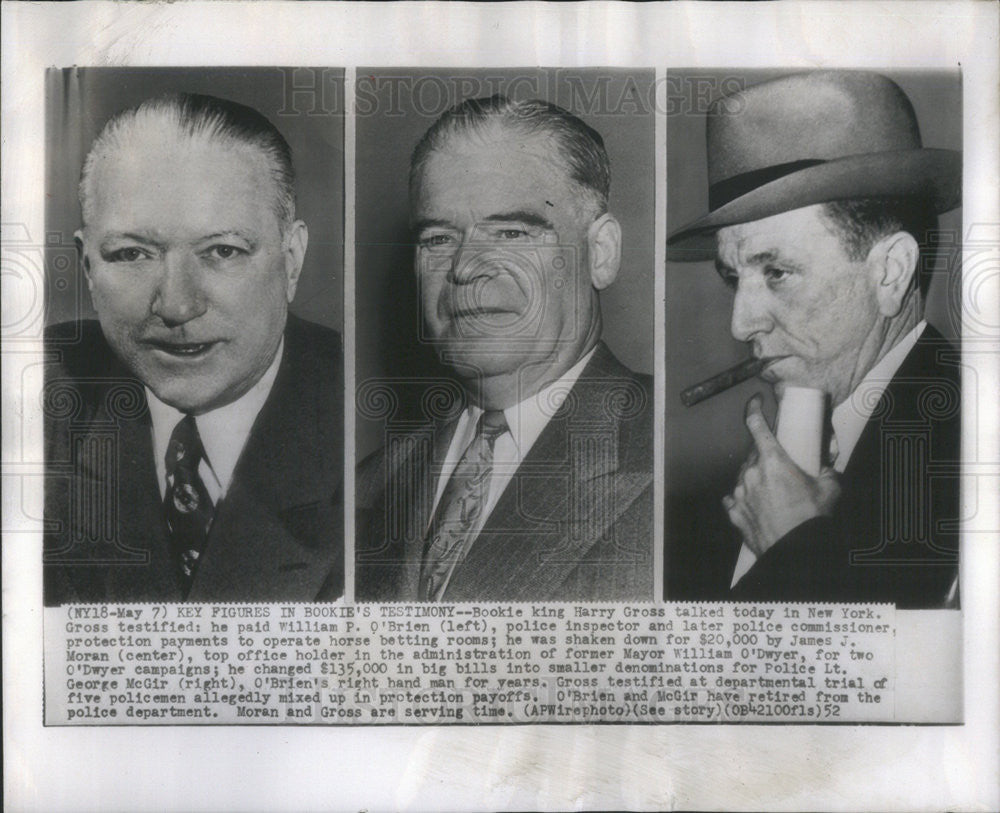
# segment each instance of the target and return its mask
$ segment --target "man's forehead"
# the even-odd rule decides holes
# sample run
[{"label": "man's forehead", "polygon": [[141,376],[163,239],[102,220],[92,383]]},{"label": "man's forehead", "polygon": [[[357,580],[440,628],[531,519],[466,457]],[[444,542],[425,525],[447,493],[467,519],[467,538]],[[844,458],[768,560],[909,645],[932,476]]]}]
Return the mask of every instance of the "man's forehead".
[{"label": "man's forehead", "polygon": [[475,165],[509,177],[512,181],[526,180],[529,174],[537,179],[540,174],[545,176],[545,183],[573,185],[571,172],[555,138],[545,132],[521,132],[509,126],[496,124],[484,129],[453,133],[428,155],[420,180],[424,184],[442,170],[446,171],[456,162]]},{"label": "man's forehead", "polygon": [[793,254],[809,249],[817,238],[831,235],[832,231],[822,213],[822,203],[784,212],[762,219],[734,224],[720,228],[716,235],[717,258],[726,263],[738,262],[762,261],[778,255]]},{"label": "man's forehead", "polygon": [[102,188],[95,194],[84,222],[84,233],[95,241],[130,239],[159,245],[192,244],[212,239],[239,238],[253,245],[282,235],[282,222],[265,187],[252,181],[251,176],[235,184],[206,183],[194,175],[184,179],[174,176],[171,189],[160,183],[137,189],[135,184],[112,184]]},{"label": "man's forehead", "polygon": [[[225,144],[217,139],[168,132],[162,133],[136,133],[109,146],[95,161],[88,180],[87,204],[91,215],[110,206],[117,208],[138,204],[166,203],[174,195],[187,193],[190,205],[238,190],[252,198],[265,198],[269,208],[277,191],[266,157],[251,145]],[[123,200],[121,195],[128,195],[130,200]]]},{"label": "man's forehead", "polygon": [[[484,220],[511,213],[531,213],[539,222],[569,219],[575,222],[582,219],[586,193],[572,177],[558,152],[548,139],[538,134],[519,135],[504,130],[504,136],[497,139],[457,135],[429,155],[419,178],[412,209],[413,221],[429,218],[465,217],[469,214]],[[509,218],[521,221],[525,218]]]}]

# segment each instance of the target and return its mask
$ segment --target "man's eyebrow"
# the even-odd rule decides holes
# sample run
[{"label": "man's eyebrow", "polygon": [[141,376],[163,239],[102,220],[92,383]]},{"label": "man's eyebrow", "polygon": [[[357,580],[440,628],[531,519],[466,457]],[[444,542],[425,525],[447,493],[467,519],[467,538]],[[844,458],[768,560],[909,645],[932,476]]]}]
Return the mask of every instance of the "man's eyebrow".
[{"label": "man's eyebrow", "polygon": [[[117,240],[130,240],[162,248],[166,243],[153,233],[141,232],[111,232],[102,236],[101,245]],[[211,240],[215,240],[236,237],[255,246],[258,241],[254,234],[238,229],[232,229],[207,234],[197,238],[194,242],[201,243]]]},{"label": "man's eyebrow", "polygon": [[758,252],[746,258],[745,263],[748,265],[759,265],[772,262],[778,259],[778,252],[771,250],[767,250]]},{"label": "man's eyebrow", "polygon": [[101,243],[102,248],[108,243],[117,240],[129,240],[159,247],[163,247],[164,243],[154,235],[150,233],[136,232],[110,232],[102,236]]},{"label": "man's eyebrow", "polygon": [[[780,259],[778,251],[773,250],[764,250],[743,258],[740,264],[746,266],[754,266],[766,264]],[[722,259],[717,257],[715,260],[715,265],[717,272],[721,274],[730,273],[735,273],[735,268],[725,263]]]},{"label": "man's eyebrow", "polygon": [[483,222],[492,223],[515,222],[547,230],[554,230],[553,224],[546,218],[534,212],[526,210],[515,210],[515,211],[493,214],[483,218]]},{"label": "man's eyebrow", "polygon": [[238,229],[230,229],[208,234],[198,238],[196,242],[200,243],[211,240],[226,239],[224,238],[235,237],[241,239],[252,245],[257,245],[258,239],[253,233]]},{"label": "man's eyebrow", "polygon": [[416,221],[412,224],[411,229],[414,234],[419,234],[427,229],[434,228],[453,228],[453,224],[446,220],[433,218],[424,218]]},{"label": "man's eyebrow", "polygon": [[[554,225],[546,218],[534,212],[527,210],[515,210],[508,212],[495,213],[482,218],[480,222],[485,224],[506,223],[517,223],[546,230],[554,230]],[[423,218],[414,222],[411,228],[413,233],[418,235],[425,230],[433,228],[457,228],[451,221],[435,218]]]}]

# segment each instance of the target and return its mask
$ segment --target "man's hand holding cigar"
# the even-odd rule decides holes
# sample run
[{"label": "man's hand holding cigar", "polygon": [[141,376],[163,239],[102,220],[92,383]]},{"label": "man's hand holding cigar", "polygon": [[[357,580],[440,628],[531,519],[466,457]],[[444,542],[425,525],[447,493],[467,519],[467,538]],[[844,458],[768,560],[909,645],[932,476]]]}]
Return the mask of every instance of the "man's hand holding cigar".
[{"label": "man's hand holding cigar", "polygon": [[754,441],[754,448],[741,470],[737,483],[732,493],[723,498],[723,504],[733,525],[740,531],[745,544],[758,558],[790,531],[814,517],[831,515],[841,491],[836,472],[830,467],[823,467],[817,477],[811,476],[797,466],[772,433],[762,412],[760,397],[755,395],[748,403],[745,423]]}]

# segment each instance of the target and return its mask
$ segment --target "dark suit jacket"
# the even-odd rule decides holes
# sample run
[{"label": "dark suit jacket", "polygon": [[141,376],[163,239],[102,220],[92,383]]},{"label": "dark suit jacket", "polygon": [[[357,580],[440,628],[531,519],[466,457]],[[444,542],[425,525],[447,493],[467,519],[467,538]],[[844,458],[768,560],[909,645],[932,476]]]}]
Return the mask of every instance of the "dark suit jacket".
[{"label": "dark suit jacket", "polygon": [[[891,602],[904,609],[943,608],[958,571],[960,442],[960,414],[959,353],[929,325],[886,389],[866,425],[841,478],[842,493],[832,516],[812,519],[792,531],[767,551],[730,592],[729,586],[740,544],[732,527],[725,531],[724,554],[717,540],[697,540],[698,531],[677,518],[685,509],[676,507],[670,533],[692,534],[688,541],[675,539],[676,556],[668,556],[668,597],[760,601]],[[703,531],[720,528],[724,512],[716,501],[716,519],[708,521]],[[686,585],[685,568],[699,568]],[[714,554],[722,557],[722,563],[703,560]],[[701,556],[692,549],[701,546]]]},{"label": "dark suit jacket", "polygon": [[[46,435],[45,602],[50,605],[72,602],[181,601],[182,597],[171,556],[154,460],[150,419],[143,385],[126,370],[107,345],[97,321],[57,325],[47,331],[47,349],[58,358],[47,370],[45,390]],[[271,392],[254,424],[225,497],[219,504],[188,601],[307,601],[336,598],[343,592],[342,503],[340,493],[342,466],[342,361],[339,337],[334,331],[288,316],[283,357]]]},{"label": "dark suit jacket", "polygon": [[[506,487],[464,561],[456,567],[444,596],[444,601],[651,600],[653,572],[652,519],[652,428],[653,402],[650,377],[632,373],[601,343],[558,412],[553,416]],[[456,422],[431,423],[393,439],[359,466],[357,489],[356,597],[360,600],[418,600],[419,570],[437,480]]]}]

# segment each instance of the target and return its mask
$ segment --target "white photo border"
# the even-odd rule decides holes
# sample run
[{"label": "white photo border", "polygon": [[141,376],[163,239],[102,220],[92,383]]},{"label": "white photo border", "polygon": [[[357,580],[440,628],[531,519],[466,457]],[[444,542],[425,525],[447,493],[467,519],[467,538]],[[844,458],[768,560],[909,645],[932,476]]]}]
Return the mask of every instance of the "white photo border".
[{"label": "white photo border", "polygon": [[[962,554],[965,689],[963,726],[617,726],[436,728],[42,728],[41,539],[3,525],[5,791],[7,804],[17,810],[108,809],[596,809],[998,809],[998,551],[998,443],[995,394],[1000,390],[996,350],[972,359],[978,387],[966,391],[965,416],[995,416],[963,439],[963,460],[969,461],[966,506],[977,511]],[[4,3],[2,36],[3,228],[5,251],[14,226],[44,236],[44,69],[74,65],[289,65],[600,66],[668,68],[672,66],[962,68],[964,87],[966,253],[982,251],[978,274],[965,272],[964,295],[995,336],[1000,239],[997,184],[998,82],[997,5],[971,2],[821,2],[773,4],[352,4],[244,2],[114,3]],[[41,478],[22,476],[15,463],[23,449],[41,449],[41,420],[15,412],[18,387],[4,358],[4,516],[15,505],[40,506]],[[4,278],[4,314],[21,293]],[[658,194],[663,194],[665,165],[658,161]],[[349,210],[345,239],[354,233]]]}]

